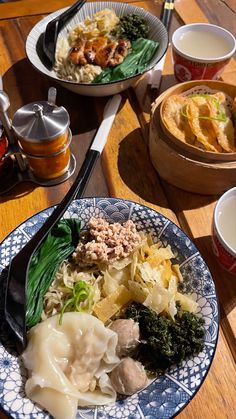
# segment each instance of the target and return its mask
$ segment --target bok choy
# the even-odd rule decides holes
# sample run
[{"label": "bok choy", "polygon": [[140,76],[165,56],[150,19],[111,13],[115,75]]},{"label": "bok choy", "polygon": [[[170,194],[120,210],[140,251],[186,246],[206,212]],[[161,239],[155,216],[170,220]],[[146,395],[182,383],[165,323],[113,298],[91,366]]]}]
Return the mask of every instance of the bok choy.
[{"label": "bok choy", "polygon": [[55,274],[61,263],[71,255],[78,243],[81,223],[79,219],[63,219],[58,222],[50,232],[45,240],[33,256],[30,263],[26,291],[26,326],[31,327],[38,323],[40,320],[43,308],[43,299],[54,278]]}]

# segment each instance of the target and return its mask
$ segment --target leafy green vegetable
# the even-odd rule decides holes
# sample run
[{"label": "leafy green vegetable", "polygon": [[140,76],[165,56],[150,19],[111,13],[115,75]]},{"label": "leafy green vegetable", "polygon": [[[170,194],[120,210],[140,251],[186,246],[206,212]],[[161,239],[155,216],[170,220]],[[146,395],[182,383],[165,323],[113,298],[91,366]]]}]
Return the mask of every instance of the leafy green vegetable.
[{"label": "leafy green vegetable", "polygon": [[144,18],[136,14],[128,14],[122,17],[121,17],[119,22],[112,32],[112,33],[115,37],[128,39],[132,41],[137,39],[140,38],[147,38],[149,29],[148,25]]},{"label": "leafy green vegetable", "polygon": [[157,373],[161,373],[174,364],[178,364],[190,356],[198,353],[203,350],[204,343],[203,339],[205,334],[204,325],[204,320],[192,313],[185,311],[181,313],[180,307],[178,304],[178,311],[174,321],[166,316],[161,315],[139,303],[132,303],[126,310],[125,314],[126,318],[130,318],[139,323],[141,338],[141,342],[138,346],[135,357],[140,360],[148,371]]},{"label": "leafy green vegetable", "polygon": [[26,323],[27,327],[31,327],[39,322],[43,308],[43,298],[54,278],[56,272],[61,263],[73,252],[79,240],[80,221],[76,219],[63,219],[58,222],[50,232],[45,240],[33,256],[30,264],[29,269],[26,291]]},{"label": "leafy green vegetable", "polygon": [[[74,284],[74,285],[72,289],[71,290],[71,295],[69,295],[67,300],[65,302],[61,311],[59,320],[59,324],[62,324],[62,318],[65,311],[80,311],[78,312],[85,311],[89,311],[91,307],[93,301],[94,291],[93,287],[84,281],[81,280]],[[80,303],[84,303],[83,305]]]},{"label": "leafy green vegetable", "polygon": [[132,42],[132,47],[130,51],[121,64],[120,64],[113,68],[108,67],[103,70],[93,81],[93,83],[108,83],[114,81],[120,80],[134,75],[141,72],[145,69],[155,53],[157,49],[159,44],[152,40],[140,38]]}]

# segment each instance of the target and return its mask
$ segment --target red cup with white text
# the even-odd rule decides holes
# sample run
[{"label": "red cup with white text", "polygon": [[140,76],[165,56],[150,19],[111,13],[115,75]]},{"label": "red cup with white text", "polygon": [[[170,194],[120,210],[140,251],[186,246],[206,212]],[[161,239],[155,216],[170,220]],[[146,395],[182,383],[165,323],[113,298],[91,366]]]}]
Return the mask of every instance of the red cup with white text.
[{"label": "red cup with white text", "polygon": [[206,23],[197,23],[193,24],[183,25],[174,32],[172,38],[172,57],[175,76],[178,81],[183,82],[193,80],[211,80],[218,79],[222,73],[225,67],[236,50],[236,42],[235,38],[230,32],[223,28],[218,26]]},{"label": "red cup with white text", "polygon": [[236,186],[223,194],[217,203],[214,210],[212,230],[212,239],[213,251],[220,265],[233,275],[236,275]]}]

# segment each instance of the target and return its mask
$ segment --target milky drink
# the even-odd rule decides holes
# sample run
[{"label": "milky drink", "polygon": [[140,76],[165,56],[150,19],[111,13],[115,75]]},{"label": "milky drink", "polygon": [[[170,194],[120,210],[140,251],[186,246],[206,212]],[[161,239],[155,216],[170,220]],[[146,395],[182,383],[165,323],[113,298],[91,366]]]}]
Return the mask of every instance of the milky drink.
[{"label": "milky drink", "polygon": [[236,252],[236,195],[232,196],[230,196],[222,202],[222,204],[219,209],[218,218],[218,223],[219,231],[221,235],[224,239],[227,244]]},{"label": "milky drink", "polygon": [[210,32],[209,30],[196,30],[192,29],[185,32],[181,34],[179,38],[175,40],[175,45],[182,53],[199,58],[205,58],[212,59],[224,56],[230,52],[231,47],[225,38],[214,32]]}]

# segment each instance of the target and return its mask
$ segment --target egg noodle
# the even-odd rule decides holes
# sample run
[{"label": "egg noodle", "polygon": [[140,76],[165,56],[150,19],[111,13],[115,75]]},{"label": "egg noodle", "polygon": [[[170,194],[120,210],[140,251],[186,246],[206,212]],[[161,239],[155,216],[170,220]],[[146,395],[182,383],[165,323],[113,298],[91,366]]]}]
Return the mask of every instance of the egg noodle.
[{"label": "egg noodle", "polygon": [[106,8],[96,13],[91,17],[87,17],[84,21],[80,23],[70,31],[68,37],[66,38],[59,37],[56,48],[56,63],[54,69],[60,79],[64,79],[69,81],[73,81],[83,83],[91,83],[95,77],[101,73],[102,69],[100,66],[92,64],[88,64],[80,66],[74,64],[68,60],[68,54],[71,47],[78,39],[78,38],[86,40],[100,36],[108,36],[110,32],[111,32],[119,21],[119,19],[113,10]]}]

